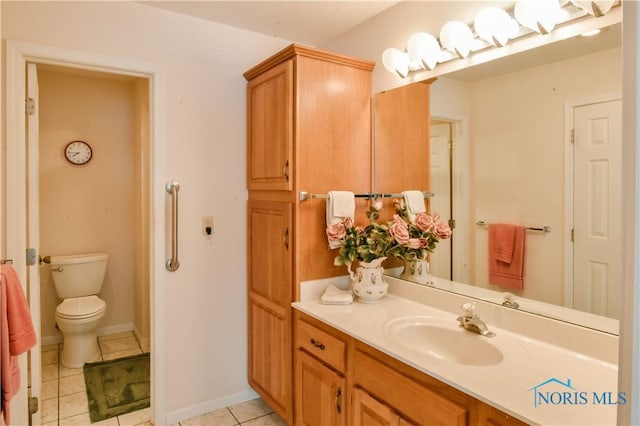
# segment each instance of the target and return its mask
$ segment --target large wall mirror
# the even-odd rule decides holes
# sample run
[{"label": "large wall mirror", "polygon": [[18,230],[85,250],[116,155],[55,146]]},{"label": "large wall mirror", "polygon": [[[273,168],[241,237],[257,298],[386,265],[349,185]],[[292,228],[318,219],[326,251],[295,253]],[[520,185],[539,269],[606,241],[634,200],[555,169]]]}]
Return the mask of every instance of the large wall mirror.
[{"label": "large wall mirror", "polygon": [[[430,190],[436,194],[430,201],[430,209],[456,221],[452,243],[440,244],[431,258],[432,273],[449,289],[500,303],[505,292],[513,293],[523,309],[616,333],[622,297],[621,160],[621,112],[622,68],[620,23],[592,37],[579,36],[437,77],[430,85],[430,115],[413,119],[417,126],[430,125],[429,159],[422,162],[430,167]],[[533,228],[525,232],[524,286],[520,291],[488,284],[488,228],[489,223],[508,223]],[[395,91],[423,90],[424,83],[412,83],[374,96],[376,127],[381,126],[377,110],[412,110],[412,104],[390,105],[386,102],[406,102],[411,96],[388,96]],[[416,135],[405,123],[396,129],[390,122],[384,124],[392,138],[375,139],[375,144],[398,143]],[[392,167],[382,155],[374,159],[376,169]]]}]

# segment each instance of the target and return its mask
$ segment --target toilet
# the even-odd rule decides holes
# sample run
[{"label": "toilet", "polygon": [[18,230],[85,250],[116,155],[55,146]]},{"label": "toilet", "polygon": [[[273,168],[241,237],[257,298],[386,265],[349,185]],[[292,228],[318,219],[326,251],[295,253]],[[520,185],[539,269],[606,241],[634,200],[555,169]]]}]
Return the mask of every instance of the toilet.
[{"label": "toilet", "polygon": [[63,334],[63,344],[60,361],[66,368],[81,368],[85,363],[99,360],[100,354],[97,338],[97,326],[106,313],[106,303],[97,296],[102,287],[106,271],[108,256],[105,252],[85,254],[50,256],[51,272],[56,294],[63,301],[56,307],[55,319],[59,329]]}]

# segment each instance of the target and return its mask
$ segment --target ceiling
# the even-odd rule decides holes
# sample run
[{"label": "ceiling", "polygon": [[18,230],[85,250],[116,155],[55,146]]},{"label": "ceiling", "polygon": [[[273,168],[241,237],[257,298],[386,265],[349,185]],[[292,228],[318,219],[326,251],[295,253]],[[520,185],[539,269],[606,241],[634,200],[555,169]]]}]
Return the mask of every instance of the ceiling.
[{"label": "ceiling", "polygon": [[401,0],[345,0],[341,1],[321,0],[311,1],[307,0],[279,1],[262,0],[255,1],[233,0],[197,1],[183,0],[181,1],[141,1],[140,3],[256,32],[312,46],[321,46],[399,2]]}]

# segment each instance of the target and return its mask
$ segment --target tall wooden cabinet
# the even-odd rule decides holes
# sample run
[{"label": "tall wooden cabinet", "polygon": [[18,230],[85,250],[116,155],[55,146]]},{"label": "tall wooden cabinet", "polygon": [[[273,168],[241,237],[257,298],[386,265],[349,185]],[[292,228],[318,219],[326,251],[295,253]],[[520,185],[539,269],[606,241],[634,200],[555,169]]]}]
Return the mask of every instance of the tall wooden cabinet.
[{"label": "tall wooden cabinet", "polygon": [[[247,187],[249,191],[248,216],[248,372],[250,384],[289,424],[293,424],[293,370],[292,315],[291,302],[298,299],[299,282],[345,274],[344,268],[333,267],[334,252],[328,249],[325,233],[325,202],[321,199],[301,200],[299,194],[303,191],[313,194],[325,194],[331,190],[348,190],[357,193],[371,192],[371,73],[374,63],[293,44],[247,71],[244,75],[247,80]],[[357,202],[358,219],[364,220],[365,200]],[[308,362],[305,367],[312,378],[314,365]],[[318,377],[323,384],[326,377]]]}]

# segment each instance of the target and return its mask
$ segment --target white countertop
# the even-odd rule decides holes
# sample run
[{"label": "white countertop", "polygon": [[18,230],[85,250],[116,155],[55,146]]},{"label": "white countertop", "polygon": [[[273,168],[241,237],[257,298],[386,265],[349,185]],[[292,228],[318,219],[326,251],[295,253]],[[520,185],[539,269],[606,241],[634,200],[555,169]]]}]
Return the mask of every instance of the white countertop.
[{"label": "white countertop", "polygon": [[[477,366],[463,365],[435,358],[417,351],[398,340],[389,329],[389,323],[394,320],[413,316],[428,317],[436,323],[456,329],[458,323],[454,314],[388,293],[379,304],[368,304],[356,303],[346,306],[321,305],[316,299],[292,303],[293,307],[417,369],[530,424],[555,425],[616,425],[617,366],[613,364],[539,340],[534,339],[488,324],[489,329],[497,335],[492,338],[480,337],[498,348],[504,355],[503,362],[490,366]],[[535,392],[549,393],[551,403],[539,402],[538,406],[534,406]],[[571,389],[562,385],[570,380]],[[564,395],[566,403],[558,403]],[[458,328],[459,332],[472,333]]]}]

